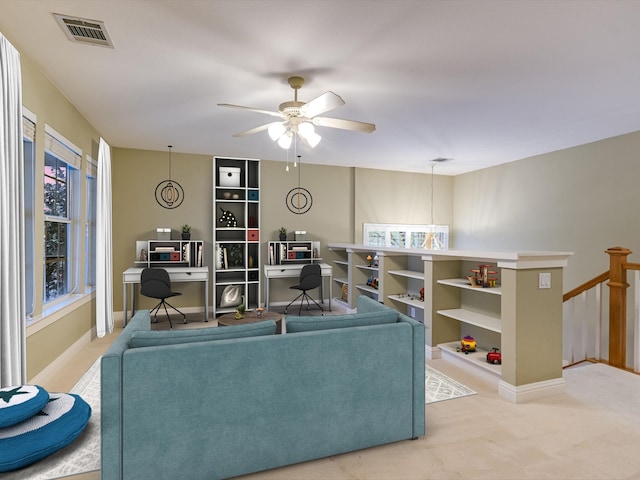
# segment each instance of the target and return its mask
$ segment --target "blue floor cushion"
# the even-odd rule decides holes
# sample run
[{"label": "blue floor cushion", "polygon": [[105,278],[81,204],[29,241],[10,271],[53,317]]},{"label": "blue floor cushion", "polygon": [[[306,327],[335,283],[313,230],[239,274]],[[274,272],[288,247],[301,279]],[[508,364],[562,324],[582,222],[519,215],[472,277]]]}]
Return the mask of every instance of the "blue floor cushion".
[{"label": "blue floor cushion", "polygon": [[23,385],[19,386],[4,387],[0,389],[0,428],[8,427],[21,422],[31,417],[40,411],[47,403],[49,399],[49,393],[42,387],[35,385]]},{"label": "blue floor cushion", "polygon": [[51,393],[48,402],[42,410],[30,418],[18,424],[0,430],[0,472],[5,472],[21,468],[34,463],[52,454],[73,442],[82,432],[86,426],[91,416],[91,408],[79,395],[62,393]]}]

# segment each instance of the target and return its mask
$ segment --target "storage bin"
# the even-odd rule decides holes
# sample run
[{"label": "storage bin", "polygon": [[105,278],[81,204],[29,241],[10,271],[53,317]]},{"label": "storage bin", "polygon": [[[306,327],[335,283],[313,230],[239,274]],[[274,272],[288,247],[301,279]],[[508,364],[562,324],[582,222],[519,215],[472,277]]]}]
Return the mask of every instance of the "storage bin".
[{"label": "storage bin", "polygon": [[241,169],[236,167],[219,167],[219,185],[225,187],[240,187],[240,175]]},{"label": "storage bin", "polygon": [[158,228],[156,229],[157,235],[157,240],[171,240],[171,228]]},{"label": "storage bin", "polygon": [[248,200],[251,201],[258,201],[259,199],[259,191],[257,190],[249,190],[248,193]]},{"label": "storage bin", "polygon": [[305,241],[307,238],[307,232],[305,231],[295,231],[294,235],[295,241]]}]

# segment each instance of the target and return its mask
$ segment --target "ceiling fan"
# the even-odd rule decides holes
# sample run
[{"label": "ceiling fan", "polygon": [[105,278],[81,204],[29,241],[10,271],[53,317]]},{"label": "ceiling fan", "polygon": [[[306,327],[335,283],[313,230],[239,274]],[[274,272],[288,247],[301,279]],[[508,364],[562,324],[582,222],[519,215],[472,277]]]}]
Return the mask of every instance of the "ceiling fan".
[{"label": "ceiling fan", "polygon": [[330,91],[323,94],[306,103],[298,100],[298,91],[304,84],[304,78],[297,76],[293,76],[288,79],[289,84],[294,90],[294,100],[281,103],[277,112],[225,103],[217,106],[247,110],[280,118],[278,120],[232,135],[236,137],[242,137],[267,130],[272,140],[277,141],[282,148],[286,149],[290,147],[294,135],[298,135],[309,146],[314,147],[318,144],[321,138],[315,131],[314,125],[319,126],[368,133],[373,132],[376,128],[374,124],[370,123],[318,116],[345,104],[344,100],[338,95]]}]

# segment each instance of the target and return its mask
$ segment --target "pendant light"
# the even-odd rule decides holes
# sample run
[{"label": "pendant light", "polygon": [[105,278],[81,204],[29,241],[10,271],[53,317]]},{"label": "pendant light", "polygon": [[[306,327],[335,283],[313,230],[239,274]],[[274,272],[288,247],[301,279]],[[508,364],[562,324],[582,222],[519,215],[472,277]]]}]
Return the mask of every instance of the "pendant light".
[{"label": "pendant light", "polygon": [[155,197],[158,204],[167,209],[174,209],[181,205],[184,199],[184,192],[180,184],[171,178],[171,153],[172,145],[169,145],[169,178],[160,182],[155,189]]}]

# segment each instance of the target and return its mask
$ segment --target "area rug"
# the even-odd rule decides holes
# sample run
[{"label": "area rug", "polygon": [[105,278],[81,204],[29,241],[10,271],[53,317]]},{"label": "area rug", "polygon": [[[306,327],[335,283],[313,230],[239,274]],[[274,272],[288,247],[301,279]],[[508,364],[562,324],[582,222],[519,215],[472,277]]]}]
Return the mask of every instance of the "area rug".
[{"label": "area rug", "polygon": [[46,480],[84,473],[100,469],[100,359],[98,359],[81,378],[71,391],[81,396],[92,408],[91,417],[83,433],[72,443],[58,452],[26,468],[10,473],[0,475],[3,480]]},{"label": "area rug", "polygon": [[476,394],[477,392],[467,387],[445,375],[432,367],[425,365],[425,404],[429,404]]}]

